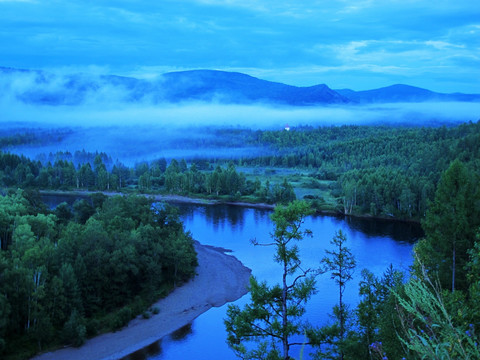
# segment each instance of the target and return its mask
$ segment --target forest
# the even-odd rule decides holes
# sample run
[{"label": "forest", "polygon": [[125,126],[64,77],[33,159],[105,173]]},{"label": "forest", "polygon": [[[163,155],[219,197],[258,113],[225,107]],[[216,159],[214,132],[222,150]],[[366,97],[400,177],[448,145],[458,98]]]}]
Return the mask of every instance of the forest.
[{"label": "forest", "polygon": [[152,205],[152,199],[133,195],[108,197],[102,194],[96,194],[87,199],[78,200],[71,209],[66,203],[59,204],[55,210],[48,210],[35,193],[19,189],[0,196],[0,354],[7,359],[25,359],[42,350],[63,345],[79,346],[88,338],[100,333],[119,329],[140,313],[146,318],[159,309],[149,309],[150,304],[169,293],[171,289],[194,275],[197,262],[191,234],[184,231],[175,209],[166,205]]},{"label": "forest", "polygon": [[[153,200],[136,194],[178,194],[201,198],[291,205],[296,198],[302,198],[304,212],[328,210],[347,215],[358,215],[420,221],[426,236],[416,244],[414,265],[408,275],[390,267],[381,278],[363,269],[359,291],[360,302],[355,309],[348,309],[341,304],[333,310],[334,325],[318,329],[303,329],[311,344],[318,347],[317,359],[478,359],[480,275],[480,122],[449,127],[396,127],[374,126],[302,127],[278,131],[239,129],[214,129],[213,142],[222,147],[232,139],[233,144],[260,149],[246,157],[204,157],[169,159],[163,158],[128,166],[104,153],[76,150],[37,155],[34,159],[8,151],[22,145],[34,146],[51,141],[60,141],[70,133],[66,130],[55,132],[24,131],[0,134],[0,189],[0,354],[8,359],[24,359],[43,349],[63,345],[80,345],[87,337],[121,327],[139,313],[147,317],[159,309],[148,308],[151,303],[195,274],[196,258],[191,233],[185,232],[174,208],[167,205],[152,205]],[[51,190],[95,192],[71,206],[61,204],[51,211],[40,201],[39,192]],[[340,248],[325,264],[337,275],[340,295],[348,282],[348,265],[341,233],[334,239]],[[242,312],[233,308],[229,327],[231,343],[239,352],[243,340],[232,317]],[[300,300],[307,298],[307,288],[293,294]],[[251,284],[264,295],[268,292],[258,283]],[[277,287],[269,299],[276,299],[279,293]],[[108,197],[101,192],[120,193]],[[279,254],[296,254],[283,249]]]}]

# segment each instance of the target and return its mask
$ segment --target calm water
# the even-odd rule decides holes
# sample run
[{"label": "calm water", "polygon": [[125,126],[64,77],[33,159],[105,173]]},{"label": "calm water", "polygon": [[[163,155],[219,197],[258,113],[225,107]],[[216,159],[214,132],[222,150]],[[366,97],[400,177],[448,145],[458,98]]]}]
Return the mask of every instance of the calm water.
[{"label": "calm water", "polygon": [[[325,216],[314,216],[307,219],[305,227],[313,231],[313,238],[307,238],[300,242],[301,258],[305,267],[317,267],[320,261],[325,255],[325,249],[332,249],[329,243],[337,230],[341,229],[347,236],[347,245],[351,250],[357,262],[354,278],[348,285],[344,295],[347,303],[353,307],[358,301],[358,286],[361,270],[365,267],[380,277],[391,263],[396,269],[407,270],[412,262],[412,245],[423,233],[418,225],[398,222]],[[210,206],[177,204],[186,229],[192,232],[193,237],[202,243],[227,248],[248,267],[252,269],[253,275],[272,284],[279,283],[281,279],[281,270],[278,264],[273,262],[273,247],[254,247],[249,240],[255,238],[261,242],[269,242],[273,227],[268,215],[272,211],[221,205]],[[124,360],[170,360],[189,359],[206,360],[219,359],[232,360],[236,358],[226,344],[226,335],[223,322],[228,305],[218,308],[214,308],[203,314],[192,323],[149,347],[129,356]],[[338,290],[328,274],[318,277],[317,284],[318,293],[314,295],[307,305],[307,318],[311,323],[319,325],[327,323],[333,306],[338,302]],[[51,207],[65,200],[71,204],[71,198],[49,196],[44,198]],[[248,294],[235,303],[242,307],[250,299]],[[305,350],[304,359],[309,359]]]},{"label": "calm water", "polygon": [[[325,255],[325,250],[330,248],[329,242],[337,230],[342,229],[348,238],[347,244],[357,260],[357,267],[354,280],[349,284],[345,292],[345,297],[352,307],[358,302],[358,285],[361,269],[366,268],[378,275],[382,274],[391,263],[397,269],[407,270],[412,262],[412,243],[422,235],[419,226],[396,222],[355,219],[346,219],[327,216],[315,216],[307,219],[305,226],[313,231],[313,238],[304,239],[300,244],[302,260],[305,265],[313,267],[318,266],[321,258]],[[269,217],[270,211],[230,206],[205,206],[180,204],[181,217],[187,230],[191,231],[194,237],[202,243],[231,249],[233,254],[252,270],[254,276],[273,284],[281,282],[281,271],[278,264],[272,262],[273,248],[265,247],[255,247],[250,243],[250,239],[268,242],[273,228]],[[197,318],[193,323],[147,348],[130,356],[127,360],[221,359],[237,359],[226,344],[226,336],[223,321],[226,315],[227,305],[219,308],[214,308]],[[318,277],[318,292],[307,305],[307,317],[312,324],[326,324],[329,320],[329,313],[338,300],[338,292],[328,274]],[[250,299],[248,294],[236,302],[240,307]]]}]

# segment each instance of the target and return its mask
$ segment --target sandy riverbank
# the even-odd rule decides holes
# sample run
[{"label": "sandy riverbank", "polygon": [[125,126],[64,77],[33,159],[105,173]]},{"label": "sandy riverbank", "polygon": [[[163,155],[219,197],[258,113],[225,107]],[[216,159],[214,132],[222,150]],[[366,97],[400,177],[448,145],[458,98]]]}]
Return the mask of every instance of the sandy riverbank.
[{"label": "sandy riverbank", "polygon": [[178,329],[190,323],[197,317],[211,308],[221,306],[228,302],[234,301],[246,294],[251,270],[245,267],[238,259],[219,250],[211,247],[196,244],[199,265],[197,269],[197,276],[189,282],[173,291],[168,297],[159,301],[154,305],[160,309],[160,313],[148,319],[138,318],[131,321],[128,326],[118,332],[104,334],[89,340],[81,348],[66,348],[36,356],[33,360],[113,360],[121,358],[133,352],[151,344]]}]

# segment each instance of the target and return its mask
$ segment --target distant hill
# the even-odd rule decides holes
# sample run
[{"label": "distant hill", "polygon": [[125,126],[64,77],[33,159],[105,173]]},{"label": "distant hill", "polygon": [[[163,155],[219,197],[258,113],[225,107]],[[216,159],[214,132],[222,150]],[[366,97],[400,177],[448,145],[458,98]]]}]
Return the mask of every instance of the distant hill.
[{"label": "distant hill", "polygon": [[324,84],[307,87],[298,87],[259,79],[242,73],[211,70],[197,70],[165,73],[154,80],[148,80],[111,75],[69,74],[60,75],[44,71],[16,69],[0,67],[0,97],[11,97],[26,103],[53,105],[76,105],[91,102],[107,103],[111,101],[132,102],[147,102],[152,104],[169,103],[179,103],[193,101],[232,104],[264,104],[300,106],[339,104],[441,101],[480,101],[480,94],[443,94],[420,88],[406,85],[394,85],[378,89],[363,91],[354,91],[349,89],[333,90]]},{"label": "distant hill", "polygon": [[355,91],[348,89],[344,89],[336,90],[338,93],[348,98],[354,102],[361,103],[384,103],[407,102],[447,101],[458,101],[467,102],[480,101],[480,94],[467,94],[459,93],[447,94],[434,92],[429,90],[412,86],[399,84],[394,85],[377,89],[362,91]]},{"label": "distant hill", "polygon": [[350,100],[332,90],[327,85],[319,85],[308,87],[297,87],[259,79],[242,73],[207,70],[199,70],[167,73],[152,81],[120,76],[97,76],[85,74],[64,75],[60,76],[41,71],[20,70],[7,68],[0,68],[0,84],[3,89],[9,89],[17,99],[27,103],[34,103],[54,105],[73,105],[85,102],[92,98],[106,99],[113,96],[118,100],[134,102],[146,100],[155,103],[179,103],[189,101],[215,102],[232,104],[241,104],[262,103],[298,106],[328,104],[348,104]]},{"label": "distant hill", "polygon": [[350,100],[337,93],[324,84],[308,87],[297,87],[275,82],[266,81],[242,73],[207,70],[193,70],[195,71],[174,72],[163,74],[163,88],[167,89],[166,98],[172,102],[188,100],[216,101],[230,103],[252,103],[260,102],[300,106],[305,105],[330,104],[341,104],[350,102]]}]

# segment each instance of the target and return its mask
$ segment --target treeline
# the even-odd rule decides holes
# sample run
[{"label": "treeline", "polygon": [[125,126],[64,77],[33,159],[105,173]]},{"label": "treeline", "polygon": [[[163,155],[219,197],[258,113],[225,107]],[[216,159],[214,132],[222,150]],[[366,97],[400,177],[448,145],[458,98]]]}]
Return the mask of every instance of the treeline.
[{"label": "treeline", "polygon": [[88,152],[83,149],[80,151],[78,150],[72,153],[68,151],[61,151],[54,153],[50,152],[49,154],[40,154],[35,157],[35,160],[39,160],[43,165],[47,165],[48,163],[53,164],[59,161],[63,161],[69,163],[71,162],[76,167],[80,166],[84,164],[89,163],[92,167],[95,166],[95,162],[101,161],[107,169],[111,170],[114,163],[111,157],[107,154],[103,152]]},{"label": "treeline", "polygon": [[174,285],[182,282],[194,275],[197,262],[191,235],[185,231],[174,209],[157,205],[153,208],[151,199],[134,196],[108,198],[101,194],[96,194],[90,198],[77,201],[71,210],[64,202],[53,211],[48,211],[38,199],[21,190],[0,197],[0,353],[2,358],[27,358],[36,352],[52,345],[79,345],[87,338],[100,332],[118,329],[135,316],[145,311],[152,302],[169,292]]},{"label": "treeline", "polygon": [[[269,203],[286,202],[296,199],[293,188],[286,180],[279,184],[261,183],[258,179],[254,181],[246,180],[246,175],[237,171],[232,161],[223,167],[218,164],[213,170],[210,164],[203,160],[193,161],[189,166],[183,158],[180,162],[173,158],[168,165],[166,160],[162,159],[149,163],[145,162],[137,164],[134,168],[129,168],[118,161],[109,167],[112,158],[102,152],[94,154],[82,152],[78,152],[77,160],[81,157],[86,161],[75,166],[70,154],[60,153],[55,156],[56,160],[53,164],[49,161],[45,164],[38,160],[34,161],[24,156],[0,152],[0,187],[13,187],[67,190],[113,191],[137,189],[144,192],[159,191],[170,193],[189,195],[200,195],[217,197],[226,196],[230,199],[235,200],[249,196],[255,200]],[[90,161],[93,157],[93,166]]]},{"label": "treeline", "polygon": [[[184,160],[179,163],[173,159],[166,169],[164,176],[165,182],[165,188],[168,192],[177,193],[184,193],[203,194],[219,196],[223,195],[227,195],[237,200],[244,196],[252,196],[257,200],[270,203],[285,203],[295,199],[295,194],[292,185],[288,183],[286,179],[280,184],[273,184],[272,186],[268,180],[263,185],[258,178],[254,181],[247,181],[244,173],[237,172],[233,162],[229,162],[226,168],[217,165],[213,171],[205,172],[200,172],[194,162],[188,169]],[[140,176],[139,183],[139,189],[149,189],[149,176],[143,180]],[[143,174],[150,174],[146,172]]]},{"label": "treeline", "polygon": [[288,131],[265,131],[258,135],[258,144],[269,145],[276,154],[240,159],[241,163],[253,166],[271,166],[309,168],[316,179],[336,181],[336,187],[332,194],[338,198],[340,208],[346,213],[355,213],[420,218],[424,216],[427,208],[428,201],[433,200],[434,190],[442,174],[453,160],[458,159],[466,164],[473,171],[479,168],[480,150],[480,122],[463,124],[453,127],[425,128],[370,126],[302,127]]},{"label": "treeline", "polygon": [[15,127],[11,128],[6,127],[0,130],[0,149],[2,150],[18,146],[33,146],[47,144],[49,145],[60,142],[74,131],[66,128],[62,129],[45,129],[39,128],[34,130],[30,128]]},{"label": "treeline", "polygon": [[210,197],[226,197],[232,200],[246,197],[251,201],[259,201],[273,203],[294,200],[293,189],[288,185],[248,179],[244,174],[236,170],[235,166],[266,167],[283,167],[297,169],[320,181],[328,180],[329,198],[336,199],[326,207],[348,214],[368,214],[374,216],[420,219],[424,217],[441,175],[453,160],[459,159],[472,171],[479,170],[480,146],[480,123],[467,123],[452,127],[408,127],[362,126],[301,127],[286,131],[267,131],[243,129],[214,129],[212,138],[205,140],[214,146],[224,146],[225,139],[230,139],[235,146],[261,149],[246,157],[226,159],[191,159],[188,164],[185,160],[175,159],[168,162],[164,159],[137,164],[133,167],[127,167],[118,161],[114,162],[107,154],[81,151],[45,155],[34,161],[21,156],[0,152],[0,187],[16,186],[66,190],[85,189],[101,191],[112,190],[138,189],[144,192],[155,191]]}]

